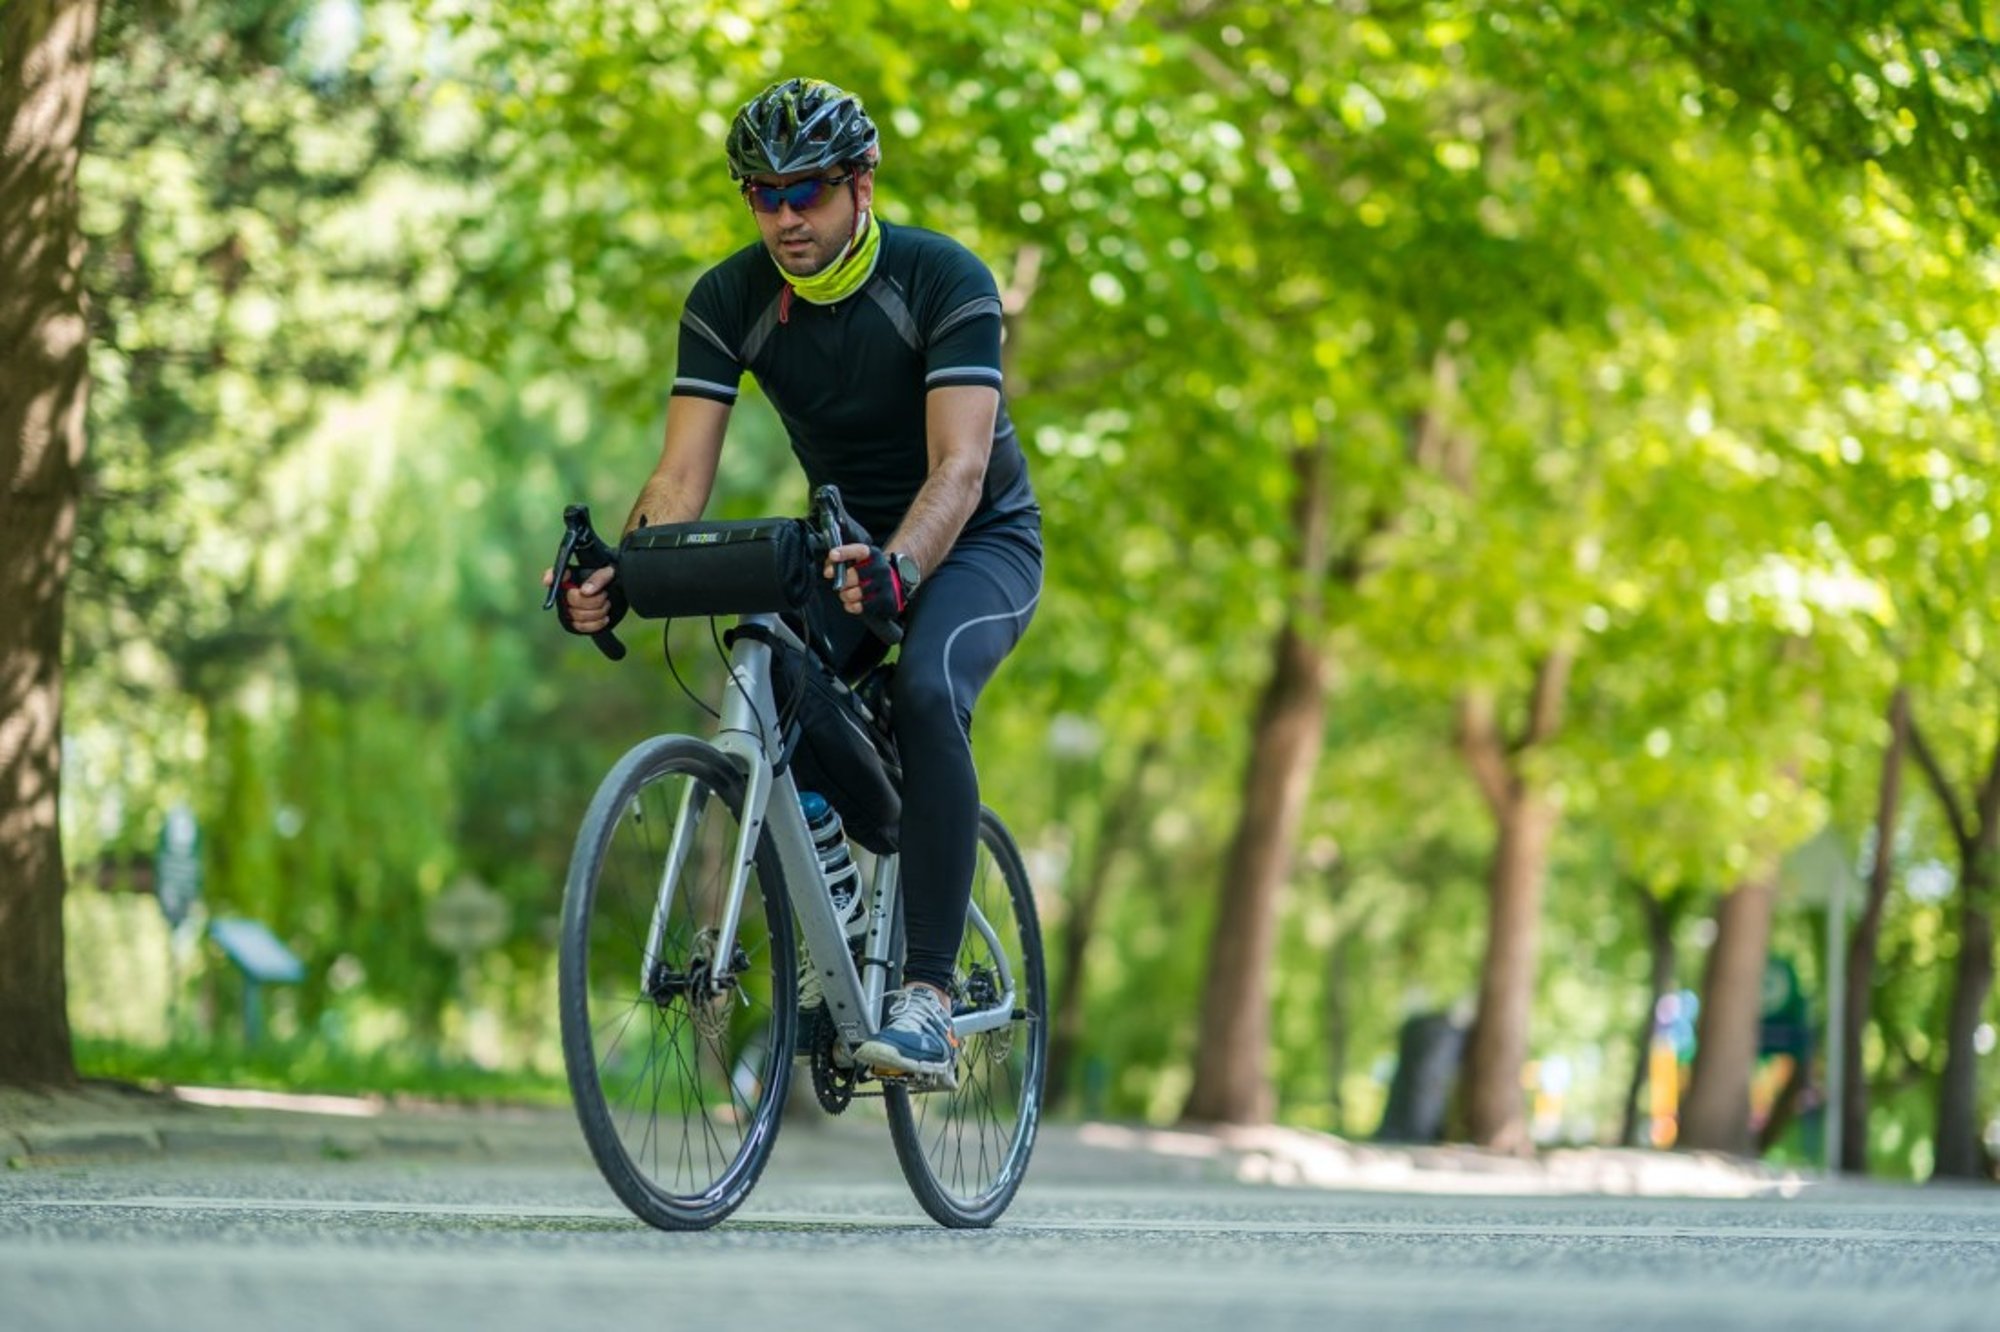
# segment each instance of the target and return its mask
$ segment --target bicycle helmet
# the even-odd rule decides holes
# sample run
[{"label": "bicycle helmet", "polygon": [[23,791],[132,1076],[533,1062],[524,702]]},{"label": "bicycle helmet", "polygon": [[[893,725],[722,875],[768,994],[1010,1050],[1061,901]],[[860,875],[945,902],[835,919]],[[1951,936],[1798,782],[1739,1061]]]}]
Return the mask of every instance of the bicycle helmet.
[{"label": "bicycle helmet", "polygon": [[795,78],[771,86],[746,103],[736,114],[727,138],[726,153],[732,178],[740,181],[752,175],[786,175],[851,164],[872,169],[880,159],[878,131],[857,97],[825,81]]}]

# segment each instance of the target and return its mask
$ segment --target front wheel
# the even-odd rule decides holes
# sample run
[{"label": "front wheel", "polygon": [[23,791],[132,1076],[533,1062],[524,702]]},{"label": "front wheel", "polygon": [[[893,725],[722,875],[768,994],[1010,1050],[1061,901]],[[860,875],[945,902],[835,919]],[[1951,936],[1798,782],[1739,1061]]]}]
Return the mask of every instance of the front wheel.
[{"label": "front wheel", "polygon": [[583,1135],[607,1183],[636,1216],[664,1230],[700,1229],[720,1222],[746,1199],[774,1145],[791,1069],[796,1007],[792,923],[777,855],[767,836],[759,836],[732,946],[720,940],[742,814],[744,777],[722,753],[702,741],[678,736],[647,740],[626,754],[600,785],[579,833],[566,885],[560,951],[560,1017],[566,1067]]},{"label": "front wheel", "polygon": [[956,1091],[912,1092],[891,1082],[885,1085],[885,1101],[899,1164],[919,1204],[937,1223],[954,1228],[989,1227],[1008,1207],[1025,1175],[1037,1132],[1045,1074],[1048,1025],[1046,978],[1037,914],[1025,866],[1012,837],[996,815],[982,807],[968,924],[954,970],[961,991],[955,1015],[1005,1012],[1003,1024],[965,1036]]}]

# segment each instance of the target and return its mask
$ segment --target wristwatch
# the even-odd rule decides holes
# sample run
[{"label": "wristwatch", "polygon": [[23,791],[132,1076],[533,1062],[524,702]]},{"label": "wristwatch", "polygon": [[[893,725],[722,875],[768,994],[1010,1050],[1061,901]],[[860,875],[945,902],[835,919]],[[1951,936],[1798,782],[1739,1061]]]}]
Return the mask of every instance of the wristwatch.
[{"label": "wristwatch", "polygon": [[904,601],[908,601],[914,594],[923,578],[921,566],[917,558],[907,552],[888,552],[887,559],[900,584]]}]

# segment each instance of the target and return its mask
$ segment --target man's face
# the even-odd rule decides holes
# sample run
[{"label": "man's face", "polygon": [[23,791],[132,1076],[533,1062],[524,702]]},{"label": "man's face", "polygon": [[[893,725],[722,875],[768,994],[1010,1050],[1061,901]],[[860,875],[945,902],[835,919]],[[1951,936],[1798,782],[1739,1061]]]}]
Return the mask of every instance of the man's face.
[{"label": "man's face", "polygon": [[[872,170],[856,173],[850,185],[845,180],[852,168],[840,167],[818,171],[749,179],[747,195],[765,246],[786,274],[809,278],[835,261],[846,247],[858,212],[872,205]],[[811,200],[800,203],[794,198],[774,198],[757,187],[782,189],[813,180],[844,182],[823,187]],[[775,202],[776,211],[765,209]]]}]

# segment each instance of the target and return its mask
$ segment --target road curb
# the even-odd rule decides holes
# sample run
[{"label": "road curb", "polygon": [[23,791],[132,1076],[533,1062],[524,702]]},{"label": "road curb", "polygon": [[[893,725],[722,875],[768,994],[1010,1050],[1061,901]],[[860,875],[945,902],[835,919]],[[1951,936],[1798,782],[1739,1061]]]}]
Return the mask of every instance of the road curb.
[{"label": "road curb", "polygon": [[0,1164],[21,1168],[184,1159],[263,1161],[268,1160],[378,1160],[389,1159],[586,1161],[587,1150],[568,1117],[533,1123],[481,1123],[479,1114],[389,1114],[378,1120],[268,1111],[250,1119],[175,1104],[151,1114],[70,1122],[31,1122],[0,1128]]},{"label": "road curb", "polygon": [[11,1135],[21,1143],[23,1157],[33,1164],[142,1158],[162,1155],[164,1148],[160,1131],[148,1125],[121,1123],[86,1123],[28,1126]]}]

